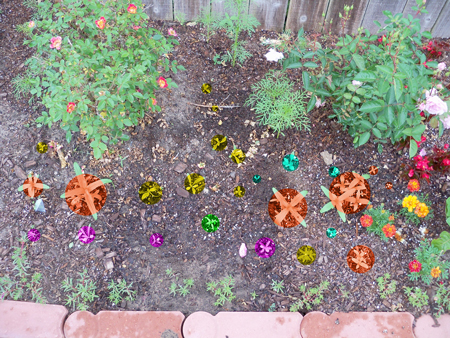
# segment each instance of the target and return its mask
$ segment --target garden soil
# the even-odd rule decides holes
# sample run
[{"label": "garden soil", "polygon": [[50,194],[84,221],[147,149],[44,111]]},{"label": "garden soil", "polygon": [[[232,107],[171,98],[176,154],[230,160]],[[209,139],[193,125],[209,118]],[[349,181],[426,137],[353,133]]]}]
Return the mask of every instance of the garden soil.
[{"label": "garden soil", "polygon": [[[327,150],[341,172],[368,173],[371,164],[379,167],[378,175],[370,177],[371,200],[375,207],[382,203],[392,212],[401,210],[397,202],[407,194],[406,182],[399,179],[400,165],[406,158],[391,145],[386,145],[381,155],[371,142],[355,150],[351,138],[337,122],[328,118],[332,111],[330,103],[310,113],[312,132],[289,130],[279,137],[266,127],[258,125],[254,111],[242,105],[251,93],[251,86],[263,78],[269,69],[280,69],[279,65],[264,58],[269,49],[261,44],[260,37],[276,39],[278,33],[259,29],[250,37],[244,32],[240,37],[248,42],[246,47],[253,56],[240,67],[214,65],[213,56],[230,48],[231,42],[221,30],[206,43],[203,28],[162,21],[149,21],[149,25],[165,33],[172,26],[177,32],[180,43],[168,56],[187,69],[177,73],[161,72],[178,84],[178,88],[157,90],[156,97],[162,112],[148,113],[138,126],[126,130],[132,140],[110,149],[101,160],[95,160],[88,142],[78,133],[68,145],[59,126],[36,128],[34,121],[44,109],[43,105],[27,103],[30,96],[16,100],[10,80],[25,70],[24,63],[34,50],[22,45],[24,36],[14,30],[15,26],[31,19],[31,11],[19,3],[3,1],[0,6],[0,159],[0,276],[14,275],[11,256],[20,236],[32,228],[39,229],[42,236],[38,242],[25,244],[30,263],[30,274],[41,271],[43,293],[49,303],[65,305],[67,298],[60,285],[65,278],[77,279],[84,268],[96,284],[99,297],[89,305],[90,312],[124,309],[147,311],[178,310],[187,315],[196,311],[267,311],[274,302],[276,311],[288,311],[292,298],[302,295],[297,288],[304,283],[310,289],[326,279],[331,283],[322,303],[312,309],[329,313],[336,311],[409,311],[416,316],[432,310],[433,303],[419,312],[410,306],[402,289],[407,286],[422,286],[432,296],[436,289],[408,279],[408,265],[422,236],[417,226],[405,225],[400,218],[395,224],[406,238],[404,244],[392,239],[385,243],[358,226],[362,212],[347,216],[348,222],[343,223],[334,209],[321,215],[320,210],[329,200],[320,189],[321,184],[328,188],[333,180],[320,153]],[[73,162],[85,167],[85,173],[113,180],[107,186],[107,200],[96,221],[92,218],[74,214],[61,197],[68,183],[75,175]],[[269,217],[268,204],[273,194],[272,188],[307,190],[306,228],[301,225],[291,228],[278,227]],[[425,238],[435,238],[448,227],[445,221],[444,203],[450,192],[446,189],[449,177],[444,176],[423,185],[421,191],[430,195],[436,218],[426,223],[429,231]],[[46,210],[45,214],[34,212],[32,199],[17,190],[31,170],[50,188],[41,194]],[[357,274],[348,267],[345,256],[356,244],[370,247],[375,256],[375,265],[367,273]],[[206,289],[206,282],[219,280],[229,275],[234,276],[236,299],[222,307],[214,306],[215,298]],[[135,301],[112,304],[107,298],[110,279],[125,279],[137,293]],[[155,181],[164,189],[162,198],[156,205],[146,205],[139,199],[138,188],[149,179]],[[36,143],[51,140],[61,143],[69,165],[62,169],[58,158],[36,152]],[[182,192],[186,175],[195,172],[205,177],[206,187],[201,194],[184,196]],[[377,291],[376,278],[388,272],[398,283],[396,292],[385,300],[380,299]],[[275,254],[268,259],[259,258],[253,247],[260,237],[270,237],[276,244]],[[299,263],[295,253],[303,245],[313,245],[317,254],[316,261],[308,267]],[[193,278],[195,284],[186,297],[169,295],[169,287],[172,282],[182,285],[183,279]],[[438,139],[436,130],[427,128],[425,146],[427,150],[450,141],[448,130]],[[78,229],[89,224],[96,230],[95,241],[85,246],[77,238]],[[206,214],[216,214],[220,220],[219,231],[206,233],[200,223]],[[234,145],[247,153],[252,146],[257,150],[238,167],[229,157]],[[288,172],[282,168],[282,158],[294,151],[300,163],[298,170]],[[228,148],[218,153],[211,148],[211,138],[217,134],[228,136]],[[288,70],[287,75],[295,84],[295,90],[300,90],[302,83],[300,70]],[[156,232],[164,235],[164,244],[157,249],[149,244],[149,237]],[[287,289],[277,294],[270,287],[272,280],[283,281]],[[206,105],[241,106],[214,111],[192,104]],[[324,48],[333,47],[339,37],[333,36],[321,41]],[[232,191],[239,184],[247,190],[244,197],[236,198]],[[101,255],[112,256],[113,270],[106,270]],[[241,243],[247,243],[248,255],[242,259],[238,253]],[[335,227],[339,233],[332,239],[326,238],[326,229]],[[209,95],[201,91],[202,83],[210,83],[213,88]],[[450,66],[449,52],[439,58]],[[261,175],[262,179],[257,185],[252,182],[253,175]],[[350,293],[347,298],[341,297],[340,286]],[[170,267],[176,275],[169,277],[164,272]],[[187,166],[181,173],[174,169],[181,164]],[[386,190],[385,182],[393,183],[393,189]],[[31,294],[26,292],[23,300],[31,301]],[[254,301],[250,295],[254,290],[258,296]],[[312,41],[312,31],[305,34]]]}]

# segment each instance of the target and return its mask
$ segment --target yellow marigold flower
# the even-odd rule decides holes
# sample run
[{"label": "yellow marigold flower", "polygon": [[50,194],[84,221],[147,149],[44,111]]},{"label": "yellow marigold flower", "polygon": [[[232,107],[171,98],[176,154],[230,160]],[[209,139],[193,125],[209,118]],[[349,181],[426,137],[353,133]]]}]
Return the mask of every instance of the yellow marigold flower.
[{"label": "yellow marigold flower", "polygon": [[409,195],[404,198],[402,204],[403,207],[408,208],[409,213],[410,212],[413,212],[413,210],[417,205],[419,202],[419,201],[415,195]]},{"label": "yellow marigold flower", "polygon": [[427,216],[429,212],[429,210],[426,204],[424,203],[418,203],[414,211],[417,216],[423,218]]},{"label": "yellow marigold flower", "polygon": [[434,278],[438,278],[441,272],[439,266],[434,268],[431,271],[431,276]]},{"label": "yellow marigold flower", "polygon": [[382,210],[381,213],[384,214],[385,212],[385,210]]}]

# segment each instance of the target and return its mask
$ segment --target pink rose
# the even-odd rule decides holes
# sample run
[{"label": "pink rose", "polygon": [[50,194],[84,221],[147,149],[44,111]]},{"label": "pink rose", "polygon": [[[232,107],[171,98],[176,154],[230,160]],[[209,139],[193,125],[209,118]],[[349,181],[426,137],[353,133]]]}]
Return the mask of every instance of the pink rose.
[{"label": "pink rose", "polygon": [[421,102],[418,107],[418,109],[422,111],[425,110],[426,106],[426,103],[425,102]]},{"label": "pink rose", "polygon": [[425,110],[430,114],[435,115],[441,115],[446,112],[447,112],[448,108],[446,103],[443,101],[437,96],[428,96]]},{"label": "pink rose", "polygon": [[439,63],[437,67],[439,71],[442,71],[446,69],[446,64],[444,62],[440,62],[442,63]]},{"label": "pink rose", "polygon": [[448,116],[444,119],[440,118],[442,119],[440,119],[443,124],[445,130],[446,129],[450,129],[450,116]]},{"label": "pink rose", "polygon": [[436,88],[432,88],[431,91],[428,91],[427,89],[426,94],[426,96],[427,100],[430,96],[434,96],[437,95],[437,91]]},{"label": "pink rose", "polygon": [[59,35],[58,37],[52,37],[50,41],[51,43],[50,47],[51,49],[56,48],[58,50],[59,50],[61,49],[61,45],[62,39]]},{"label": "pink rose", "polygon": [[444,149],[448,149],[449,148],[449,144],[444,144]]},{"label": "pink rose", "polygon": [[28,25],[29,28],[31,28],[35,27],[35,22],[34,21],[30,21]]}]

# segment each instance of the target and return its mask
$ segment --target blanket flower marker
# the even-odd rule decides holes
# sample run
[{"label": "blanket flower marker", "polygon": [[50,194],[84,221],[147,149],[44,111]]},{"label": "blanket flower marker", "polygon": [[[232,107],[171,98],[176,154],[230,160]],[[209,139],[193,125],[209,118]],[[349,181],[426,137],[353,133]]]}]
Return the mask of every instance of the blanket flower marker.
[{"label": "blanket flower marker", "polygon": [[320,211],[322,213],[327,212],[335,207],[344,223],[346,219],[345,214],[353,214],[362,211],[369,203],[371,194],[369,185],[367,181],[370,177],[368,174],[360,175],[354,172],[345,172],[336,177],[332,182],[329,190],[322,186],[321,188],[325,195],[330,198],[330,202],[325,205]]},{"label": "blanket flower marker", "polygon": [[84,174],[78,164],[74,162],[73,167],[77,176],[68,183],[65,193],[61,195],[61,198],[65,198],[68,205],[71,210],[76,213],[85,216],[92,215],[95,220],[97,219],[97,214],[104,205],[105,204],[107,195],[104,183],[112,183],[110,179],[100,179],[92,175]]},{"label": "blanket flower marker", "polygon": [[308,192],[306,191],[299,192],[293,189],[283,189],[279,191],[272,187],[274,194],[269,202],[268,209],[271,219],[278,225],[287,228],[294,227],[301,223],[305,228],[307,225],[304,219],[307,213],[307,203],[304,198]]},{"label": "blanket flower marker", "polygon": [[44,189],[49,189],[49,187],[48,186],[43,184],[38,175],[34,176],[34,174],[30,173],[27,178],[24,182],[18,189],[18,191],[22,191],[28,196],[34,198],[32,197],[37,197],[42,193]]}]

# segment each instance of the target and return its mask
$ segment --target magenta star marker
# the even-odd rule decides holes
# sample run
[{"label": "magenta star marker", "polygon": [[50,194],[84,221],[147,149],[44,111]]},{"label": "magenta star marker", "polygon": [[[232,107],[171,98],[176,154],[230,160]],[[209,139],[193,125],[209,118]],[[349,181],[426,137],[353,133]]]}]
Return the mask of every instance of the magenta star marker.
[{"label": "magenta star marker", "polygon": [[30,229],[28,233],[28,239],[33,242],[35,242],[39,240],[41,235],[40,234],[39,230],[35,229]]},{"label": "magenta star marker", "polygon": [[149,240],[150,244],[154,247],[159,247],[163,244],[164,240],[164,239],[162,235],[158,233],[155,233],[151,235]]},{"label": "magenta star marker", "polygon": [[273,240],[269,238],[265,237],[263,237],[258,240],[255,245],[255,250],[259,257],[264,258],[268,258],[272,256],[274,254],[275,250],[275,244]]},{"label": "magenta star marker", "polygon": [[88,226],[85,226],[81,228],[78,233],[78,237],[81,242],[85,244],[88,244],[95,240],[95,233],[94,229]]}]

